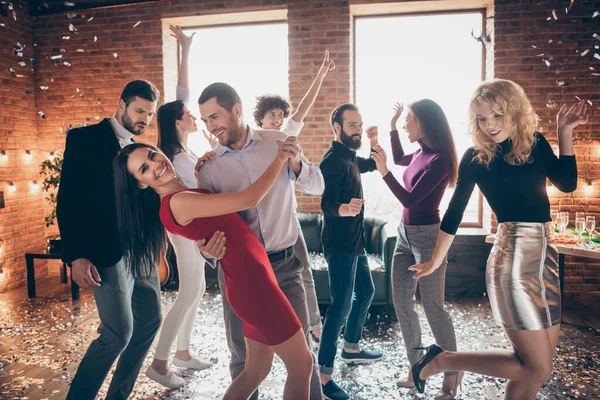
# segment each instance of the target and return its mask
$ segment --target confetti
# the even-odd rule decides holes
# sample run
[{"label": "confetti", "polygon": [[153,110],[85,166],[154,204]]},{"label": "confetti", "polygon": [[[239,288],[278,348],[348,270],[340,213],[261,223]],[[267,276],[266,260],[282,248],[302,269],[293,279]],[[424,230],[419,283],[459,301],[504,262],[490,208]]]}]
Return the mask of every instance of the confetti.
[{"label": "confetti", "polygon": [[563,80],[558,81],[556,82],[557,86],[562,87],[562,86],[566,86],[568,84]]},{"label": "confetti", "polygon": [[13,53],[15,56],[22,57],[23,55],[23,51],[25,46],[21,45],[18,41],[13,47]]},{"label": "confetti", "polygon": [[133,25],[133,28],[135,28],[141,24],[141,21],[139,21]]},{"label": "confetti", "polygon": [[73,7],[76,5],[72,2],[64,2],[64,5],[67,7]]},{"label": "confetti", "polygon": [[77,52],[81,52],[79,53],[85,52],[85,50],[81,48],[79,48],[75,51]]},{"label": "confetti", "polygon": [[600,54],[596,53],[594,54],[594,58],[599,59],[600,61]]},{"label": "confetti", "polygon": [[600,35],[596,33],[595,32],[592,36],[597,40],[600,40]]},{"label": "confetti", "polygon": [[40,89],[43,90],[48,90],[48,86],[40,86]]},{"label": "confetti", "polygon": [[550,61],[551,58],[546,57],[544,58],[543,59],[544,62],[549,68],[551,64]]},{"label": "confetti", "polygon": [[94,36],[94,43],[98,42],[97,41],[97,36]]},{"label": "confetti", "polygon": [[62,39],[65,40],[69,40],[70,38],[70,36],[66,35],[68,36],[63,36]]},{"label": "confetti", "polygon": [[18,65],[22,67],[25,67],[26,65],[27,64],[23,61],[19,61],[21,62],[18,62]]},{"label": "confetti", "polygon": [[537,49],[538,47],[534,45],[530,45],[532,48]]},{"label": "confetti", "polygon": [[554,19],[555,20],[559,19],[557,17],[556,11],[554,10],[552,10],[552,15]]},{"label": "confetti", "polygon": [[11,76],[15,77],[17,76],[16,74],[16,70],[15,72],[14,68],[10,67],[9,70],[9,74],[10,72]]},{"label": "confetti", "polygon": [[66,61],[64,61],[63,64],[64,65],[68,67],[72,66],[70,65],[72,64]]},{"label": "confetti", "polygon": [[93,16],[91,17],[86,21],[89,22],[91,21],[95,18]]},{"label": "confetti", "polygon": [[590,53],[590,49],[587,49],[580,54],[582,56],[584,56]]},{"label": "confetti", "polygon": [[570,4],[568,8],[566,10],[567,14],[569,12],[573,5],[575,1],[576,0],[570,0]]},{"label": "confetti", "polygon": [[76,17],[78,15],[74,13],[68,13],[67,16],[70,19],[72,19]]},{"label": "confetti", "polygon": [[591,100],[587,100],[587,103],[591,106],[593,106],[593,102],[592,104]]},{"label": "confetti", "polygon": [[116,58],[118,57],[118,53],[114,52],[114,53],[111,54]]},{"label": "confetti", "polygon": [[596,18],[596,17],[600,16],[600,11],[595,11],[592,16],[592,18]]},{"label": "confetti", "polygon": [[64,56],[61,54],[57,55],[55,55],[50,57],[50,59],[55,60],[60,59]]},{"label": "confetti", "polygon": [[77,30],[77,28],[71,23],[69,23],[68,28],[70,32],[76,32]]},{"label": "confetti", "polygon": [[547,107],[550,108],[557,108],[558,106],[557,102],[553,100],[548,100],[546,104]]},{"label": "confetti", "polygon": [[42,111],[38,111],[38,115],[43,119],[47,118],[46,117],[46,116]]}]

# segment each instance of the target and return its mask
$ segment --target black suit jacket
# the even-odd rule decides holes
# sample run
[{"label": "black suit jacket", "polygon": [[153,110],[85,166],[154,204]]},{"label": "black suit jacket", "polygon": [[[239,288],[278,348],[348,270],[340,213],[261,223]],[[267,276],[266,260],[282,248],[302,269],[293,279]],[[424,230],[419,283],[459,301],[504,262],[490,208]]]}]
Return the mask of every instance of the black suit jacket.
[{"label": "black suit jacket", "polygon": [[72,129],[67,136],[57,200],[57,217],[63,248],[63,261],[69,263],[79,258],[86,258],[98,268],[114,266],[123,256],[119,240],[114,193],[113,161],[121,148],[109,119],[105,119],[99,123],[88,127]]}]

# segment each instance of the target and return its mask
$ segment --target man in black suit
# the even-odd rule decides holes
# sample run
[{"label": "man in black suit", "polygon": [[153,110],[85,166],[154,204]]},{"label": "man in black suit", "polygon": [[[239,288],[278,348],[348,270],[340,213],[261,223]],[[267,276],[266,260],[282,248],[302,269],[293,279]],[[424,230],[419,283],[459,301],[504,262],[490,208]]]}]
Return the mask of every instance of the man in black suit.
[{"label": "man in black suit", "polygon": [[160,286],[156,267],[145,279],[135,279],[125,263],[120,245],[114,197],[113,160],[122,148],[133,142],[133,137],[142,134],[151,121],[156,112],[159,91],[148,81],[138,80],[127,84],[122,93],[116,114],[95,125],[71,130],[67,137],[57,203],[58,223],[63,244],[63,260],[71,265],[73,280],[83,288],[92,288],[101,323],[98,329],[100,336],[92,342],[80,364],[66,399],[81,400],[94,400],[115,359],[119,359],[106,399],[127,399],[132,390],[146,354],[161,324]]}]

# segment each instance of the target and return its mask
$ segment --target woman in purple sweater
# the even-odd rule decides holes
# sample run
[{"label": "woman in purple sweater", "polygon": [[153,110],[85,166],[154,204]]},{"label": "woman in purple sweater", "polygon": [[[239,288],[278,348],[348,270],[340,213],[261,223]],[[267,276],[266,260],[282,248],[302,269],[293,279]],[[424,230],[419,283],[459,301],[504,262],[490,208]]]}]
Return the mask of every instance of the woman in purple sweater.
[{"label": "woman in purple sweater", "polygon": [[[432,100],[422,99],[409,105],[405,126],[410,142],[418,142],[421,148],[410,154],[404,154],[395,125],[403,110],[403,105],[396,104],[395,113],[391,121],[391,146],[395,165],[407,166],[403,176],[403,184],[397,181],[386,165],[386,154],[380,146],[372,156],[385,182],[404,208],[401,222],[398,228],[398,236],[392,266],[392,285],[394,306],[401,328],[409,361],[412,367],[424,354],[415,348],[422,347],[419,319],[415,309],[415,296],[417,283],[408,267],[430,259],[435,247],[440,224],[439,205],[447,186],[456,184],[458,162],[454,143],[448,121],[441,107]],[[419,289],[425,313],[437,342],[445,349],[457,349],[453,325],[449,314],[444,307],[445,296],[444,292],[447,260],[435,273],[419,280]],[[435,400],[456,398],[457,387],[463,377],[456,372],[447,372],[441,391],[435,396]],[[397,382],[398,386],[413,389],[414,385],[409,369],[408,377]]]}]

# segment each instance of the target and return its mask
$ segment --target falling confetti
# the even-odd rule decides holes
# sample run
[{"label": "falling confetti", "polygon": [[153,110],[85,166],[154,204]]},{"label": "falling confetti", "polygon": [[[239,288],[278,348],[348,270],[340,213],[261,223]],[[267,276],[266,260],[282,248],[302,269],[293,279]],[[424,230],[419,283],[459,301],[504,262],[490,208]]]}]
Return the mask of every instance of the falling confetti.
[{"label": "falling confetti", "polygon": [[38,115],[43,119],[47,118],[46,117],[46,116],[42,111],[38,111]]},{"label": "falling confetti", "polygon": [[553,100],[548,100],[546,104],[547,107],[550,108],[557,108],[558,106],[557,102]]},{"label": "falling confetti", "polygon": [[85,52],[85,50],[81,48],[79,48],[75,51],[77,52],[81,52],[79,53]]},{"label": "falling confetti", "polygon": [[67,16],[70,19],[72,19],[76,17],[78,15],[74,13],[68,13]]},{"label": "falling confetti", "polygon": [[555,10],[552,10],[552,15],[555,21],[556,20],[559,18],[557,18],[557,14]]},{"label": "falling confetti", "polygon": [[587,103],[591,106],[593,106],[593,104],[591,100],[587,100]]},{"label": "falling confetti", "polygon": [[94,43],[98,42],[97,41],[97,36],[94,36]]},{"label": "falling confetti", "polygon": [[68,67],[71,67],[71,63],[70,63],[66,61],[64,61],[63,64]]},{"label": "falling confetti", "polygon": [[543,61],[549,68],[551,64],[550,61],[551,58],[545,57],[544,56]]},{"label": "falling confetti", "polygon": [[600,15],[600,11],[595,11],[592,16],[592,18],[595,18]]},{"label": "falling confetti", "polygon": [[77,30],[73,24],[71,23],[69,23],[68,28],[70,32],[76,32]]},{"label": "falling confetti", "polygon": [[70,36],[63,36],[62,39],[65,40],[69,40],[70,38]]},{"label": "falling confetti", "polygon": [[12,77],[16,77],[17,76],[16,74],[16,70],[15,72],[14,68],[10,67],[9,69],[9,73],[10,73]]},{"label": "falling confetti", "polygon": [[21,62],[18,62],[18,65],[22,67],[25,67],[26,65],[27,64],[23,61],[19,61]]},{"label": "falling confetti", "polygon": [[43,90],[48,90],[48,86],[40,86],[40,89]]},{"label": "falling confetti", "polygon": [[580,54],[582,56],[584,56],[590,53],[590,49],[587,49]]},{"label": "falling confetti", "polygon": [[118,57],[118,53],[114,52],[113,55],[116,59]]},{"label": "falling confetti", "polygon": [[594,58],[599,59],[600,61],[600,54],[596,53],[594,54]]},{"label": "falling confetti", "polygon": [[133,28],[135,28],[141,24],[141,21],[139,21],[133,25]]},{"label": "falling confetti", "polygon": [[558,81],[556,82],[557,86],[562,87],[562,86],[566,86],[568,84],[563,80]]},{"label": "falling confetti", "polygon": [[93,16],[91,17],[86,21],[89,22],[91,21],[95,18]]},{"label": "falling confetti", "polygon": [[49,57],[53,60],[61,59],[63,57],[62,54],[58,54],[60,55],[56,55]]},{"label": "falling confetti", "polygon": [[17,42],[13,47],[13,53],[15,56],[22,57],[23,55],[24,46]]},{"label": "falling confetti", "polygon": [[600,35],[596,33],[595,32],[592,36],[597,40],[600,40]]},{"label": "falling confetti", "polygon": [[76,5],[72,2],[64,2],[64,5],[67,7],[73,7]]}]

